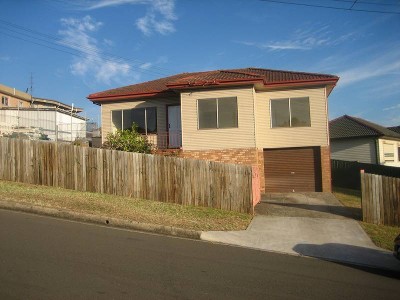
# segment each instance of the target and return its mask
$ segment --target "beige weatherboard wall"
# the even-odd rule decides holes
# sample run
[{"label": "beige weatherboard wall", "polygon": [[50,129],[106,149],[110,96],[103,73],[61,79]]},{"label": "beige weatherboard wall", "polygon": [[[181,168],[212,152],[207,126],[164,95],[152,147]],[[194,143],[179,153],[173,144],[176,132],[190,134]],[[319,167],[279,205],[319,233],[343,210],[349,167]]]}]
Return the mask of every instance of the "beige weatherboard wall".
[{"label": "beige weatherboard wall", "polygon": [[111,117],[111,112],[114,110],[121,110],[137,108],[141,108],[156,107],[157,113],[157,133],[163,133],[167,131],[166,125],[167,119],[167,106],[170,105],[179,104],[179,96],[174,97],[168,97],[153,99],[141,99],[136,100],[136,99],[120,101],[114,101],[106,102],[102,103],[102,135],[102,141],[104,144],[107,134],[113,131],[113,127]]},{"label": "beige weatherboard wall", "polygon": [[[206,90],[201,90],[181,93],[182,138],[183,150],[200,150],[246,148],[255,148],[255,129],[254,112],[253,87],[245,87],[243,88],[220,89]],[[218,98],[224,97],[236,97],[238,108],[238,128],[200,129],[198,127],[197,100],[201,99]]]},{"label": "beige weatherboard wall", "polygon": [[[257,148],[281,148],[311,146],[329,146],[327,107],[327,100],[325,87],[318,87],[320,88],[293,89],[270,91],[255,91],[256,133]],[[284,98],[296,98],[299,97],[309,97],[310,109],[311,127],[271,128],[271,123],[270,100]]]}]

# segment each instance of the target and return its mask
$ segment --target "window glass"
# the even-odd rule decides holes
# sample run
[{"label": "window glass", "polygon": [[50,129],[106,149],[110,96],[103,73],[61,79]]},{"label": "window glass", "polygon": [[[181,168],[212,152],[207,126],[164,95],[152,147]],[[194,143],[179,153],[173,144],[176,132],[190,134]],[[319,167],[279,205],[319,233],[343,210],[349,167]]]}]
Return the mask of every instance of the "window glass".
[{"label": "window glass", "polygon": [[238,123],[237,102],[237,98],[235,97],[232,97],[228,98],[219,98],[218,101],[218,128],[227,128],[238,127]]},{"label": "window glass", "polygon": [[302,98],[291,98],[290,101],[291,126],[292,127],[304,127],[311,126],[310,115],[309,97],[304,97]]},{"label": "window glass", "polygon": [[132,127],[132,122],[133,124],[132,117],[132,111],[130,110],[123,110],[123,130],[127,129],[131,129]]},{"label": "window glass", "polygon": [[122,129],[122,111],[120,110],[116,111],[112,111],[112,121],[113,129]]},{"label": "window glass", "polygon": [[137,125],[138,128],[137,129],[139,133],[144,133],[146,132],[145,127],[145,109],[143,108],[139,109],[132,109],[131,120],[133,122]]},{"label": "window glass", "polygon": [[202,100],[198,100],[198,115],[199,129],[202,129],[217,128],[217,106],[216,99],[200,99]]},{"label": "window glass", "polygon": [[156,133],[157,131],[157,119],[156,108],[154,107],[150,108],[146,108],[147,120],[147,133]]},{"label": "window glass", "polygon": [[279,99],[271,100],[271,116],[272,120],[271,124],[272,128],[277,127],[290,127],[290,123],[289,104],[289,100],[288,98],[286,99]]}]

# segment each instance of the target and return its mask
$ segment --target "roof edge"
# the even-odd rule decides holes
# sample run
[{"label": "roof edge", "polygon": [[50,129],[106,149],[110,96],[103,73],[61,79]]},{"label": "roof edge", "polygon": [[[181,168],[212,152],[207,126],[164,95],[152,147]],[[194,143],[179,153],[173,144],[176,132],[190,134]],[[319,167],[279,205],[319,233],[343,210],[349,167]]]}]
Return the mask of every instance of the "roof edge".
[{"label": "roof edge", "polygon": [[100,102],[114,100],[124,100],[129,99],[146,98],[154,96],[163,95],[161,96],[177,94],[172,91],[164,91],[162,92],[152,92],[133,94],[113,95],[104,96],[100,97],[95,97],[96,94],[92,94],[88,96],[87,95],[87,99],[93,102]]},{"label": "roof edge", "polygon": [[243,84],[254,83],[259,82],[263,82],[263,78],[251,78],[253,79],[248,79],[228,80],[223,80],[207,81],[199,82],[197,85],[195,81],[192,85],[192,83],[176,83],[166,84],[166,86],[171,88],[188,87],[199,87],[216,86],[221,85],[238,84],[242,83]]}]

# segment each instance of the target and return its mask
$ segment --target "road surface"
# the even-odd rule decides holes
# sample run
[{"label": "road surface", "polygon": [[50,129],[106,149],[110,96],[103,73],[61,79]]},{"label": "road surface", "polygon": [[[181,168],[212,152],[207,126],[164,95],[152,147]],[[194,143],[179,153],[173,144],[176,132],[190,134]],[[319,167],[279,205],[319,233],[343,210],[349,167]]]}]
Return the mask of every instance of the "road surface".
[{"label": "road surface", "polygon": [[0,299],[345,299],[398,299],[400,283],[398,279],[357,268],[314,259],[259,251],[204,242],[110,228],[99,226],[4,210],[0,210]]}]

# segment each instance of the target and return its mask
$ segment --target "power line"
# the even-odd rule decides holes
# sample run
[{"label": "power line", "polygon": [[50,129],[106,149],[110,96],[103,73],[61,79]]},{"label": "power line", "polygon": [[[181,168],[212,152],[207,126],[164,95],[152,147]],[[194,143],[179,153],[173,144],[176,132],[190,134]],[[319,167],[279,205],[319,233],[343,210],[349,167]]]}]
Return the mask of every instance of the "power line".
[{"label": "power line", "polygon": [[349,9],[349,10],[353,10],[352,9],[357,2],[357,0],[355,0],[352,4],[350,8]]},{"label": "power line", "polygon": [[[361,1],[357,1],[357,4],[373,5],[378,6],[392,6],[399,7],[400,3],[400,2],[396,4],[394,3],[381,3],[375,2]],[[348,3],[352,3],[355,1],[353,0],[327,0],[330,1],[337,2]]]},{"label": "power line", "polygon": [[[6,30],[7,32],[2,31],[1,33],[11,37],[61,52],[83,58],[87,55],[95,55],[106,61],[114,62],[117,61],[126,63],[132,67],[135,67],[147,63],[136,59],[129,59],[101,51],[95,48],[85,46],[72,42],[61,41],[57,36],[46,34],[0,19],[0,25],[3,25],[3,30]],[[171,72],[167,69],[153,66],[152,69],[156,70],[144,69],[138,69],[138,71],[151,73],[164,76]],[[24,38],[17,35],[22,35],[28,38]],[[42,43],[51,44],[49,46]],[[11,32],[15,34],[10,34]]]},{"label": "power line", "polygon": [[[60,46],[73,49],[73,50],[83,52],[87,54],[95,54],[103,57],[107,57],[111,59],[119,59],[125,61],[129,61],[135,64],[142,64],[146,63],[137,59],[129,59],[98,50],[98,49],[81,45],[77,43],[61,41],[58,36],[42,33],[22,26],[0,19],[0,23],[3,23],[4,25],[12,27],[21,30],[55,41],[56,43],[45,40],[32,36],[29,37],[36,39],[39,39],[48,43],[57,44],[55,45]],[[158,69],[160,73],[165,71],[169,72],[170,70],[164,68],[158,67],[153,67],[154,69]],[[19,34],[27,35],[23,33],[15,32]],[[13,30],[7,29],[11,31]],[[161,74],[164,75],[166,74]]]},{"label": "power line", "polygon": [[[82,58],[86,58],[86,57],[84,52],[73,52],[58,48],[34,41],[24,38],[14,35],[4,32],[0,30],[0,34],[1,34],[17,39],[27,42],[44,47],[53,50],[61,52]],[[162,74],[158,72],[153,71],[146,69],[141,69],[136,71],[151,73],[159,76],[160,75],[164,76],[168,74]],[[103,60],[113,62],[115,62],[115,60],[107,59],[108,58],[103,58]],[[131,64],[127,64],[133,67],[137,67]]]},{"label": "power line", "polygon": [[351,10],[354,6],[355,4],[356,6],[357,0],[354,0],[354,1],[350,8],[348,9]]},{"label": "power line", "polygon": [[400,12],[394,12],[384,11],[372,10],[348,8],[331,6],[318,5],[302,3],[290,2],[275,0],[260,0],[260,1],[272,3],[276,3],[290,5],[301,6],[319,8],[331,9],[340,10],[352,11],[365,12],[374,13],[389,14],[393,14],[400,15]]}]

